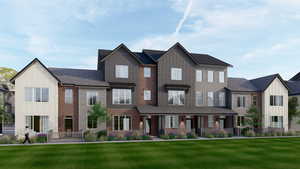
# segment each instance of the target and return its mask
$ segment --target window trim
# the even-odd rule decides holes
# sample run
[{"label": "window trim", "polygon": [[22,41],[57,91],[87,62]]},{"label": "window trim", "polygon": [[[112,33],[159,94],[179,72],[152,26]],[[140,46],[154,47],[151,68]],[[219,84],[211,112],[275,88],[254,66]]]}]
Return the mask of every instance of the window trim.
[{"label": "window trim", "polygon": [[[214,92],[213,91],[209,91],[208,93],[207,91],[207,106],[209,107],[213,107],[215,105],[214,102]],[[211,100],[212,98],[212,104],[208,104],[211,102],[209,102],[210,96],[211,93],[212,95]]]},{"label": "window trim", "polygon": [[203,78],[203,71],[201,70],[196,70],[196,82],[202,82]]},{"label": "window trim", "polygon": [[[181,81],[182,79],[182,68],[172,67],[171,70],[171,80],[177,81]],[[174,73],[173,75],[173,71],[175,71]]]},{"label": "window trim", "polygon": [[[98,119],[94,119],[92,120],[96,120],[96,127],[89,128],[89,117],[91,117],[91,116],[87,114],[87,128],[90,129],[97,129],[99,126],[98,127],[99,123]],[[95,125],[93,122],[92,126]]]},{"label": "window trim", "polygon": [[[213,83],[214,82],[214,71],[211,70],[207,71],[207,81],[208,81],[208,83]],[[210,78],[210,77],[212,77]],[[211,76],[210,75],[211,75]]]},{"label": "window trim", "polygon": [[[151,101],[152,99],[151,94],[152,96],[151,90],[149,90],[145,89],[144,92],[144,101]],[[149,96],[149,98],[147,97],[145,96]],[[147,94],[146,95],[146,93],[147,93]]]},{"label": "window trim", "polygon": [[[45,87],[24,87],[24,98],[25,102],[43,103],[47,103],[51,100],[49,98],[50,96],[50,89]],[[37,100],[36,94],[37,92],[35,91],[39,91],[39,100]],[[47,92],[47,96],[45,100],[44,94],[46,94]],[[27,94],[30,94],[30,97],[27,97]],[[28,99],[30,98],[30,100],[26,100]]]},{"label": "window trim", "polygon": [[[151,68],[149,67],[144,67],[144,78],[151,78]],[[149,70],[149,73],[148,71],[149,74],[146,74],[147,71],[145,70]]]},{"label": "window trim", "polygon": [[[127,65],[115,65],[115,78],[122,79],[128,79],[129,77],[129,66]],[[123,68],[126,68],[126,71],[127,72],[126,76],[122,76],[126,74],[125,73],[125,70],[124,72],[125,69],[123,70],[121,69]],[[118,70],[120,69],[120,72],[122,72],[122,73],[119,74],[118,75],[119,71]],[[124,73],[124,74],[122,74],[123,72]]]},{"label": "window trim", "polygon": [[275,106],[278,107],[283,107],[284,103],[283,97],[284,98],[282,95],[270,95],[270,106],[275,107]]},{"label": "window trim", "polygon": [[[237,108],[246,108],[246,96],[244,95],[239,95],[237,96],[237,100],[236,104]],[[239,102],[240,100],[240,104],[239,106]],[[241,100],[239,99],[242,98]]]},{"label": "window trim", "polygon": [[[225,107],[226,105],[226,93],[224,92],[219,92],[219,97],[218,95],[219,99],[218,97],[219,101],[219,106],[221,107]],[[221,103],[221,99],[222,101],[221,96],[221,95],[224,96],[223,98],[222,105]]]},{"label": "window trim", "polygon": [[[196,102],[196,107],[200,107],[204,105],[204,97],[203,92],[199,91],[196,91],[195,97],[197,98],[195,98]],[[199,101],[198,97],[199,98],[198,96],[202,97],[201,98],[201,104],[198,104],[198,99]]]},{"label": "window trim", "polygon": [[[64,96],[65,94],[64,100],[65,102],[63,103],[68,104],[73,104],[74,102],[73,96],[74,92],[73,94],[73,89],[71,88],[65,88]],[[67,97],[66,93],[68,92],[66,91],[71,91],[71,95]],[[67,98],[68,99],[72,100],[69,102],[67,102]]]},{"label": "window trim", "polygon": [[[113,115],[112,118],[112,130],[114,131],[132,131],[132,129],[133,123],[132,125],[133,120],[131,115]],[[129,130],[124,130],[124,121],[123,124],[123,129],[121,130],[120,124],[121,118],[121,117],[128,118],[129,116]],[[118,121],[118,126],[116,130],[115,128],[115,117],[117,117]]]},{"label": "window trim", "polygon": [[[113,88],[112,91],[112,95],[111,100],[112,98],[112,104],[115,105],[130,105],[134,104],[131,102],[133,102],[132,89],[125,89],[117,88]],[[123,93],[124,91],[123,95],[124,93],[124,103],[121,103],[121,94],[123,94],[119,91],[124,90]],[[115,95],[119,96],[116,99],[119,99],[115,102]],[[128,96],[129,102],[130,103],[126,103],[126,100]],[[127,93],[129,90],[129,95],[126,95]],[[114,93],[114,91],[116,92],[118,93]]]},{"label": "window trim", "polygon": [[[168,105],[173,106],[181,106],[185,105],[185,91],[183,90],[168,90]],[[183,102],[181,105],[180,101],[181,102],[180,100],[180,95],[183,95]],[[169,101],[172,96],[173,99],[173,103],[171,103],[173,104],[169,103]],[[176,104],[174,100],[176,99],[179,99],[178,104]]]},{"label": "window trim", "polygon": [[[224,71],[220,71],[219,74],[219,83],[225,83],[225,72]],[[222,76],[221,77],[221,75],[222,75]],[[222,77],[224,78],[221,78]]]},{"label": "window trim", "polygon": [[[87,103],[86,101],[87,106],[92,106],[96,104],[97,104],[98,100],[98,92],[94,90],[88,90],[86,93],[86,99]],[[89,97],[91,93],[95,93],[96,95],[95,94],[96,97],[95,104],[93,104],[91,105],[89,101],[90,97]]]}]

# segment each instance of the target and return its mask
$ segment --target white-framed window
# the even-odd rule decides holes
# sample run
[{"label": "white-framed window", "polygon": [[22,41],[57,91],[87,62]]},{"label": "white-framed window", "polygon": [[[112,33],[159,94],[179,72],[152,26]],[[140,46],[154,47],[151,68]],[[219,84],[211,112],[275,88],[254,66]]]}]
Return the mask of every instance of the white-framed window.
[{"label": "white-framed window", "polygon": [[214,106],[214,92],[208,92],[208,96],[207,100],[208,106]]},{"label": "white-framed window", "polygon": [[98,126],[98,122],[97,118],[92,116],[88,116],[88,121],[87,125],[89,126],[86,126],[90,129],[99,127]]},{"label": "white-framed window", "polygon": [[270,106],[283,106],[283,96],[273,95],[271,95],[270,98]]},{"label": "white-framed window", "polygon": [[116,78],[128,78],[128,65],[116,65],[115,68],[115,74]]},{"label": "white-framed window", "polygon": [[212,71],[208,71],[208,82],[212,83],[214,80],[214,72]]},{"label": "white-framed window", "polygon": [[151,100],[151,90],[144,90],[144,100],[148,101]]},{"label": "white-framed window", "polygon": [[181,90],[169,90],[168,93],[168,104],[171,105],[184,105],[185,99],[185,92]]},{"label": "white-framed window", "polygon": [[87,91],[87,105],[89,105],[89,106],[97,104],[97,97],[98,93],[95,91]]},{"label": "white-framed window", "polygon": [[225,81],[225,73],[223,72],[219,72],[219,83],[224,83]]},{"label": "white-framed window", "polygon": [[35,116],[27,115],[29,116],[25,116],[25,123],[27,127],[28,125],[28,128],[35,132],[42,133],[47,133],[49,130],[49,120],[48,116]]},{"label": "white-framed window", "polygon": [[202,82],[202,70],[196,70],[196,81],[198,82]]},{"label": "white-framed window", "polygon": [[242,127],[245,125],[245,117],[243,116],[237,116],[237,126]]},{"label": "white-framed window", "polygon": [[203,97],[203,93],[200,91],[196,91],[196,106],[202,106],[204,103]]},{"label": "white-framed window", "polygon": [[246,107],[246,96],[238,96],[237,99],[237,107]]},{"label": "white-framed window", "polygon": [[167,128],[178,128],[179,126],[179,117],[175,115],[173,116],[165,116],[166,129]]},{"label": "white-framed window", "polygon": [[208,115],[208,128],[213,128],[214,126],[214,116],[212,115]]},{"label": "white-framed window", "polygon": [[112,100],[113,104],[121,104],[125,105],[132,104],[132,94],[131,89],[113,89],[112,92]]},{"label": "white-framed window", "polygon": [[65,103],[68,104],[73,104],[73,89],[67,88],[69,89],[65,89]]},{"label": "white-framed window", "polygon": [[128,131],[132,130],[132,120],[131,116],[123,115],[121,116],[113,116],[113,122],[112,120],[113,126],[113,130],[118,131]]},{"label": "white-framed window", "polygon": [[182,69],[180,68],[171,68],[171,80],[182,80]]},{"label": "white-framed window", "polygon": [[151,68],[149,67],[144,67],[144,77],[146,78],[150,78],[151,76]]},{"label": "white-framed window", "polygon": [[49,102],[49,88],[39,88],[25,87],[25,101],[28,102]]},{"label": "white-framed window", "polygon": [[219,106],[224,107],[225,105],[225,92],[219,92]]},{"label": "white-framed window", "polygon": [[283,128],[283,116],[270,116],[270,127],[275,128]]}]

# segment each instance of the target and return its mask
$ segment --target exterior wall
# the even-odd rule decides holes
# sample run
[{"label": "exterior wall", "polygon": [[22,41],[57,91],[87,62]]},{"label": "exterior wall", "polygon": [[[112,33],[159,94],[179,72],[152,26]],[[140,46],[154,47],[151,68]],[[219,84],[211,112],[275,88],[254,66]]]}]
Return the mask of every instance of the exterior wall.
[{"label": "exterior wall", "polygon": [[[145,78],[144,75],[144,66],[140,66],[139,71],[139,86],[137,86],[138,92],[138,97],[137,104],[140,105],[156,105],[157,103],[157,68],[155,65],[147,66],[149,65],[145,66],[151,68],[151,77],[149,78]],[[149,101],[145,101],[144,98],[144,90],[151,90],[151,100]]]},{"label": "exterior wall", "polygon": [[[105,61],[105,81],[108,82],[112,82],[131,83],[135,83],[137,87],[138,86],[139,86],[139,70],[140,70],[138,61],[128,52],[125,49],[121,48],[120,49],[110,56],[107,57]],[[112,105],[112,90],[108,90],[107,97],[107,105],[108,107],[121,108],[133,108],[137,103],[137,88],[136,86],[135,88],[132,92],[132,105],[124,105],[120,106],[116,105]],[[115,65],[128,65],[128,78],[116,78],[115,75]]]},{"label": "exterior wall", "polygon": [[[85,88],[81,87],[83,88],[79,88],[79,130],[81,131],[88,130],[88,121],[87,123],[88,117],[88,113],[91,107],[91,106],[88,105],[87,98],[87,92],[92,90],[93,91],[97,91],[97,102],[101,104],[104,107],[106,107],[106,89],[104,88]],[[93,130],[105,130],[106,128],[106,122],[100,122],[102,123],[98,123],[98,128]]]},{"label": "exterior wall", "polygon": [[[276,78],[263,93],[262,96],[262,106],[263,124],[263,128],[268,128],[270,125],[270,116],[283,116],[283,126],[286,132],[288,129],[288,91],[278,78]],[[283,97],[283,106],[270,106],[270,96],[272,95],[282,95]]]},{"label": "exterior wall", "polygon": [[[292,120],[290,125],[291,129],[291,130],[300,131],[300,124],[297,123],[300,121],[300,117],[297,117]],[[300,104],[300,95],[295,95],[297,96],[291,96],[288,98],[296,97],[298,100],[298,104]],[[298,108],[299,112],[300,110],[300,105]]]},{"label": "exterior wall", "polygon": [[[225,90],[225,86],[226,88],[228,83],[227,68],[225,67],[216,66],[200,65],[202,66],[197,66],[195,71],[197,70],[201,70],[202,72],[202,80],[201,82],[197,82],[196,79],[196,72],[194,72],[195,89],[194,93],[196,93],[196,91],[200,91],[203,94],[204,104],[203,106],[208,106],[208,92],[214,92],[214,104],[217,108],[219,105],[219,92],[226,92]],[[213,71],[214,73],[214,79],[213,83],[208,82],[208,71]],[[223,71],[224,73],[224,83],[219,83],[219,72],[220,72]],[[191,99],[194,103],[195,106],[196,104],[196,102],[195,97]],[[226,100],[225,103],[228,103]]]},{"label": "exterior wall", "polygon": [[[79,130],[78,124],[79,118],[78,105],[78,87],[70,86],[59,86],[59,116],[58,121],[59,131],[62,132],[66,131],[65,128],[65,120],[66,116],[72,117],[73,129],[75,132]],[[65,89],[72,89],[73,91],[73,104],[66,104],[65,101]]]},{"label": "exterior wall", "polygon": [[[239,114],[239,116],[243,116],[247,114],[247,112],[249,109],[253,104],[253,96],[256,95],[257,97],[257,106],[256,106],[259,111],[261,111],[261,95],[260,93],[252,92],[232,92],[231,97],[231,106],[230,106],[232,110],[233,110]],[[246,103],[245,107],[238,107],[237,104],[237,100],[238,96],[246,96]]]},{"label": "exterior wall", "polygon": [[[39,63],[34,63],[18,77],[15,81],[15,105],[17,105],[15,109],[15,125],[16,135],[23,136],[26,125],[25,118],[26,115],[37,116],[48,116],[49,120],[49,129],[54,132],[58,132],[58,84],[57,80],[50,75]],[[49,88],[49,102],[25,102],[25,87],[36,87]]]}]

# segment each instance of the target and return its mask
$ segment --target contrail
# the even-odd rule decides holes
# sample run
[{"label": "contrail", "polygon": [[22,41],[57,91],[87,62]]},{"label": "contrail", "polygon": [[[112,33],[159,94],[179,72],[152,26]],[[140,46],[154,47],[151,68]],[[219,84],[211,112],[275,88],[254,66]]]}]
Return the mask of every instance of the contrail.
[{"label": "contrail", "polygon": [[193,0],[190,0],[186,8],[183,16],[177,26],[175,31],[173,35],[175,36],[178,35],[178,34],[181,29],[183,25],[183,24],[189,15],[191,11],[193,2]]}]

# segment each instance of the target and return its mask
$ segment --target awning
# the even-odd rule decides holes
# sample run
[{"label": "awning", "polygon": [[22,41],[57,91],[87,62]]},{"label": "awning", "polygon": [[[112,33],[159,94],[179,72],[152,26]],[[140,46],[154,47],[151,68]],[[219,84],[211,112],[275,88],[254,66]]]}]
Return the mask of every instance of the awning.
[{"label": "awning", "polygon": [[173,84],[166,84],[164,85],[165,89],[170,90],[189,90],[190,86],[191,85],[187,85]]},{"label": "awning", "polygon": [[200,115],[211,115],[209,114],[216,115],[237,115],[237,113],[232,110],[233,109],[214,107],[199,107],[191,108],[180,106],[156,106],[148,105],[144,105],[142,106],[138,106],[137,109],[140,113],[140,114],[151,115],[155,115],[174,114],[182,114],[189,115],[187,114]]},{"label": "awning", "polygon": [[130,83],[116,82],[109,82],[109,86],[112,88],[133,88],[137,85],[134,83]]}]

